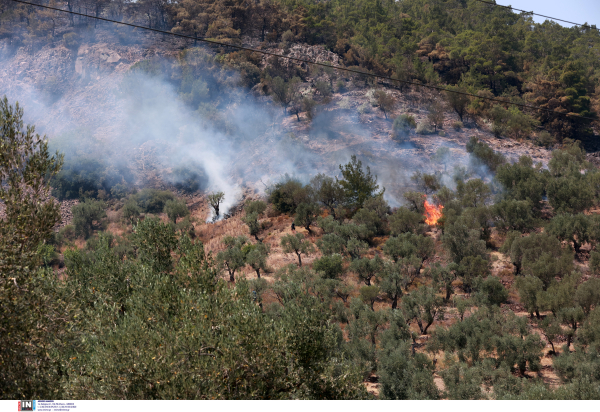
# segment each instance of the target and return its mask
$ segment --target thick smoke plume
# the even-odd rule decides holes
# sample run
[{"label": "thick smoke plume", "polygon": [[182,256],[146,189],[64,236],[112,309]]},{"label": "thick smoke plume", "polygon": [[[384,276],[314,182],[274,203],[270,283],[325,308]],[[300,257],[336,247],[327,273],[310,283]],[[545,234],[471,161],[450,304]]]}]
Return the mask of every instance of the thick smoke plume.
[{"label": "thick smoke plume", "polygon": [[[92,152],[100,161],[145,171],[147,176],[157,172],[157,179],[176,184],[179,177],[175,172],[184,168],[198,171],[204,176],[201,189],[225,192],[224,213],[239,200],[244,189],[250,188],[260,192],[286,174],[306,182],[317,173],[338,174],[338,165],[347,162],[354,153],[378,175],[379,184],[387,188],[385,197],[392,206],[402,204],[402,191],[410,184],[410,175],[423,166],[424,152],[413,146],[401,146],[379,132],[377,136],[360,123],[356,111],[341,110],[333,103],[316,117],[308,130],[297,130],[301,126],[265,98],[249,94],[247,90],[235,86],[237,73],[227,72],[233,86],[228,90],[227,103],[211,109],[212,101],[207,101],[202,111],[185,103],[172,83],[162,77],[122,68],[106,75],[99,73],[95,78],[88,73],[63,84],[63,94],[49,98],[44,85],[53,80],[48,72],[36,83],[17,75],[20,60],[28,61],[32,58],[18,54],[3,60],[4,71],[0,84],[0,94],[7,94],[12,102],[18,101],[24,109],[27,121],[37,126],[39,132],[47,134],[51,142],[70,157]],[[466,163],[466,156],[453,157],[449,164]],[[219,89],[206,78],[205,87],[209,90]],[[225,123],[216,124],[215,119],[225,119]],[[158,163],[161,169],[152,171]]]}]

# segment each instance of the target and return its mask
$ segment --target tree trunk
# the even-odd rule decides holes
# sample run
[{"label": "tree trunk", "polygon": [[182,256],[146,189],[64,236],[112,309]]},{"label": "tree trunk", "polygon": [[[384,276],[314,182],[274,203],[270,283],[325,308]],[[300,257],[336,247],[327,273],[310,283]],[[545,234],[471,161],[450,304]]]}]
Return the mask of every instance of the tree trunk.
[{"label": "tree trunk", "polygon": [[535,311],[536,317],[538,320],[541,319],[541,316],[539,312],[539,309],[536,309]]},{"label": "tree trunk", "polygon": [[298,258],[299,262],[299,267],[300,267],[302,266],[301,255],[300,253],[297,253]]},{"label": "tree trunk", "polygon": [[230,278],[230,282],[235,282],[234,272],[230,271],[229,270]]},{"label": "tree trunk", "polygon": [[394,310],[395,309],[397,309],[398,298],[396,294],[393,299],[391,308]]},{"label": "tree trunk", "polygon": [[298,123],[300,120],[299,116],[299,112],[296,112],[297,119]]},{"label": "tree trunk", "polygon": [[260,268],[259,268],[255,269],[255,270],[257,274],[257,277],[260,279],[261,278],[260,273]]}]

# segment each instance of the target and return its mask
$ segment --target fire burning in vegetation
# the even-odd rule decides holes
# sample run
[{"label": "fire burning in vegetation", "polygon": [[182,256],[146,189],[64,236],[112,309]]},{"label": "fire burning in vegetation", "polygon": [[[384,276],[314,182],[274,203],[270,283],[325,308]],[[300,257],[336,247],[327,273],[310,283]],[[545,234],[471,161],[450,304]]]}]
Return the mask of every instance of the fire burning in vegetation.
[{"label": "fire burning in vegetation", "polygon": [[437,206],[428,202],[426,199],[424,202],[425,212],[424,216],[426,216],[425,223],[434,227],[442,216],[442,212],[443,206],[441,205]]}]

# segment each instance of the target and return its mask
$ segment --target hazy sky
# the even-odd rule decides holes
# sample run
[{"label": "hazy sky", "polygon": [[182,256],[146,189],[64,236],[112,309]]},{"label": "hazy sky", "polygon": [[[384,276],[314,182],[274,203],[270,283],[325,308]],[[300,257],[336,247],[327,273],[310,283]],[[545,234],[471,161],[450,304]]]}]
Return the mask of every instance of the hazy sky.
[{"label": "hazy sky", "polygon": [[[595,25],[600,29],[600,0],[497,0],[497,4],[507,5],[520,9],[530,11],[547,16],[554,17],[582,24]],[[534,21],[542,23],[547,19],[537,16],[533,16]],[[556,22],[564,26],[572,26],[566,23]]]}]

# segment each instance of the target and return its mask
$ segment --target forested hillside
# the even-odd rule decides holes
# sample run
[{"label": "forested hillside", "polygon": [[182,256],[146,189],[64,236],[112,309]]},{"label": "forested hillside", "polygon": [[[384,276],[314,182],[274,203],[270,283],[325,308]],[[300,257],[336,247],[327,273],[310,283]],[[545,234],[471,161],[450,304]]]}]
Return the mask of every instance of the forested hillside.
[{"label": "forested hillside", "polygon": [[[255,49],[251,52],[114,25],[97,20],[0,0],[0,95],[8,95],[0,103],[0,398],[13,399],[600,399],[600,162],[597,150],[600,79],[600,36],[596,30],[533,23],[530,18],[472,0],[138,1],[73,0],[40,4]],[[319,62],[319,66],[263,55],[262,51]],[[337,70],[332,65],[390,77],[398,82]],[[509,103],[536,105],[555,112],[526,109]],[[447,87],[447,91],[424,88],[420,84]]]}]

